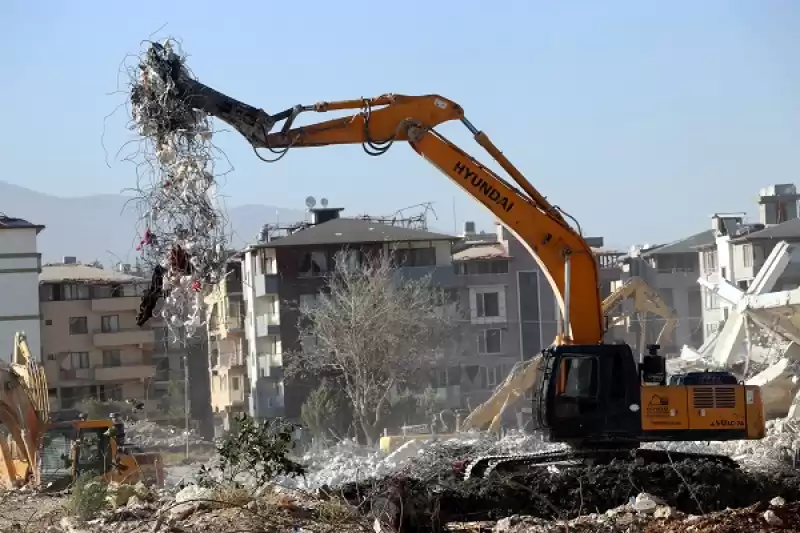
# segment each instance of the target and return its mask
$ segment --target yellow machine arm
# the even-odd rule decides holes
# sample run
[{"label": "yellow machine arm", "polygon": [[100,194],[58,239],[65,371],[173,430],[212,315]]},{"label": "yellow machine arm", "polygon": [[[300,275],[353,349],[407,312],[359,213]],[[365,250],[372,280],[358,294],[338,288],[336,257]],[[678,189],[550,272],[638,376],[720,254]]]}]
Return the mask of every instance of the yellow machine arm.
[{"label": "yellow machine arm", "polygon": [[[537,381],[539,366],[539,357],[530,360],[518,363],[513,367],[508,376],[495,390],[491,397],[474,409],[462,422],[461,429],[466,431],[483,427],[489,424],[489,432],[499,432],[503,414],[507,408],[516,404]],[[659,336],[658,343],[672,335],[676,324],[675,313],[666,304],[658,293],[641,278],[634,277],[627,280],[624,284],[603,300],[602,304],[603,314],[606,315],[628,298],[634,297],[634,310],[641,313],[649,312],[664,318],[666,322]],[[645,347],[646,338],[643,327],[640,339],[642,354]]]},{"label": "yellow machine arm", "polygon": [[[189,104],[221,119],[238,131],[256,148],[267,148],[280,155],[290,148],[350,144],[361,144],[369,155],[382,155],[394,141],[404,141],[469,194],[485,206],[520,240],[539,263],[553,289],[565,318],[566,330],[556,343],[593,344],[601,342],[604,331],[599,285],[598,267],[590,247],[579,232],[567,222],[563,211],[546,200],[486,136],[468,121],[461,106],[438,95],[411,96],[392,94],[369,98],[298,106],[273,116],[224,95],[193,80],[182,80],[185,97]],[[455,120],[462,121],[478,144],[482,146],[513,180],[513,185],[483,165],[434,130],[439,124]],[[320,112],[356,110],[354,115],[305,126],[293,128],[293,122],[301,112]],[[270,133],[277,121],[286,120],[280,132]],[[581,302],[580,306],[569,306],[572,297]]]},{"label": "yellow machine arm", "polygon": [[[663,300],[660,294],[641,278],[633,277],[625,281],[623,285],[602,301],[603,311],[606,316],[624,300],[632,296],[634,300],[633,311],[642,314],[649,313],[663,318],[665,322],[655,343],[661,344],[673,338],[677,324],[676,312]],[[642,322],[639,340],[639,353],[645,353],[646,347],[646,322]]]},{"label": "yellow machine arm", "polygon": [[[33,477],[34,484],[39,485],[39,473],[37,467],[41,440],[49,415],[49,406],[47,394],[47,383],[43,368],[32,358],[24,333],[15,334],[11,363],[8,368],[0,368],[0,422],[6,428],[12,440],[16,453],[13,453],[8,441],[0,437],[0,480],[7,486],[12,486],[16,483],[23,482],[28,475]],[[23,465],[28,472],[20,471]]]}]

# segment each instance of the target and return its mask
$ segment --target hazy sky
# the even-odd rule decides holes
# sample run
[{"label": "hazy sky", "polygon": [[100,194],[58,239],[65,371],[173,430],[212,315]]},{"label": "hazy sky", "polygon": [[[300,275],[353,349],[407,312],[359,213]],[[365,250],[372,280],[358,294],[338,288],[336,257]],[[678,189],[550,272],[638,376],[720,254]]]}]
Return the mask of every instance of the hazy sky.
[{"label": "hazy sky", "polygon": [[[800,163],[800,1],[540,1],[531,0],[366,2],[361,0],[272,2],[139,1],[133,2],[3,0],[0,4],[0,45],[3,171],[0,179],[63,197],[118,192],[135,184],[134,167],[113,159],[118,149],[131,137],[124,108],[106,122],[103,118],[124,102],[128,76],[119,68],[127,54],[138,54],[143,39],[176,36],[190,55],[189,65],[202,82],[272,113],[299,103],[377,95],[389,92],[413,94],[439,93],[460,103],[475,126],[483,129],[541,192],[579,219],[587,234],[602,235],[613,244],[667,241],[710,228],[708,216],[716,211],[754,211],[756,191],[765,184],[796,182]],[[216,138],[236,169],[221,185],[229,204],[259,203],[301,208],[306,195],[325,196],[351,213],[385,214],[416,203],[434,201],[440,229],[453,230],[453,199],[459,226],[470,218],[488,230],[492,221],[480,206],[406,146],[397,144],[384,157],[368,157],[359,146],[292,151],[276,165],[260,163],[243,139],[232,133]],[[459,123],[439,129],[485,163],[488,159]]]}]

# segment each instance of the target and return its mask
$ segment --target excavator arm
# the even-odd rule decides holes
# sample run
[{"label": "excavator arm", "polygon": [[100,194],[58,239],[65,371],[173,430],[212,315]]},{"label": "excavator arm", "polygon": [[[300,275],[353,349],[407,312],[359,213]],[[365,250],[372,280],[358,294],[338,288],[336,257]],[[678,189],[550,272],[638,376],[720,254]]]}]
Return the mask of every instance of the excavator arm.
[{"label": "excavator arm", "polygon": [[[185,97],[191,105],[225,121],[244,136],[255,149],[266,148],[282,157],[290,148],[351,144],[361,144],[369,155],[381,155],[396,141],[405,141],[418,153],[494,214],[523,244],[536,259],[552,287],[565,318],[565,333],[555,342],[570,344],[593,344],[601,342],[604,331],[599,290],[598,268],[591,250],[578,229],[571,227],[558,207],[550,204],[510,162],[485,134],[477,129],[465,118],[463,109],[456,103],[437,95],[412,96],[391,94],[369,99],[352,100],[293,107],[274,116],[228,97],[193,80],[182,80]],[[510,176],[513,183],[502,178],[434,130],[439,124],[457,119],[466,126],[474,138]],[[295,119],[303,112],[322,112],[355,110],[354,115],[294,128]],[[285,122],[279,131],[269,132],[281,121]],[[580,306],[570,306],[572,296],[580,301]]]}]

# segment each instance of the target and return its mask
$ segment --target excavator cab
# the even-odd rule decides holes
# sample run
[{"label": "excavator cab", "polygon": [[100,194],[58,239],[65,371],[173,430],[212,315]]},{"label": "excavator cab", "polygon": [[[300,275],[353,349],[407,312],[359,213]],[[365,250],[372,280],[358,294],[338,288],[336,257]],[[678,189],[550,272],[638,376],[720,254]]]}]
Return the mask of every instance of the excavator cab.
[{"label": "excavator cab", "polygon": [[638,446],[637,438],[641,427],[639,408],[640,400],[640,376],[639,367],[629,345],[624,344],[600,344],[596,345],[570,345],[554,346],[543,351],[534,408],[540,428],[544,430],[550,441],[568,443],[575,447],[599,447],[611,442],[616,447],[627,442],[633,447]]}]

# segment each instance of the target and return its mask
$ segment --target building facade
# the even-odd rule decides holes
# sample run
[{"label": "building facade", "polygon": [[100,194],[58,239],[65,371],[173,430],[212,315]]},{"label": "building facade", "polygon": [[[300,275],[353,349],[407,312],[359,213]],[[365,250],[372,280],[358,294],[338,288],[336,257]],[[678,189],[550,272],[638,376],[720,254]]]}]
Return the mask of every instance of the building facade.
[{"label": "building facade", "polygon": [[[488,398],[516,362],[535,355],[554,340],[560,326],[560,312],[553,292],[535,260],[507,230],[497,223],[494,233],[476,233],[472,223],[465,224],[465,233],[457,237],[362,219],[340,218],[340,209],[311,209],[311,221],[292,226],[283,234],[271,233],[262,237],[263,241],[244,250],[229,266],[228,282],[219,285],[210,299],[209,339],[212,344],[210,361],[214,410],[227,428],[231,413],[246,410],[256,416],[299,416],[301,404],[312,385],[285,382],[283,368],[284,354],[299,349],[298,323],[300,304],[313,302],[325,285],[325,275],[332,270],[335,253],[347,248],[363,253],[389,252],[402,253],[402,267],[395,269],[398,279],[412,279],[429,275],[434,284],[445,289],[452,301],[458,301],[464,315],[459,340],[452,348],[447,364],[431,375],[430,384],[441,404],[454,408],[470,410]],[[591,239],[599,262],[604,295],[609,291],[612,281],[619,278],[618,259],[623,253],[602,248],[602,239]],[[234,274],[238,268],[242,273],[240,279]]]},{"label": "building facade", "polygon": [[41,255],[38,251],[37,236],[45,228],[22,219],[0,215],[0,295],[0,342],[4,344],[3,358],[8,362],[15,333],[22,332],[26,334],[28,346],[33,356],[38,357],[41,353],[41,313],[37,291],[39,275],[41,268]]},{"label": "building facade", "polygon": [[145,403],[145,412],[152,418],[182,418],[186,412],[182,398],[187,350],[185,339],[172,339],[162,320],[154,317],[144,329],[137,326],[135,320],[142,294],[147,284],[144,278],[128,273],[79,264],[74,257],[65,257],[63,264],[43,265],[38,290],[42,314],[42,358],[47,378],[52,410],[71,409],[81,402],[90,398],[107,401],[139,400]]},{"label": "building facade", "polygon": [[[795,186],[790,184],[780,184],[761,189],[758,201],[759,207],[759,222],[747,222],[742,214],[718,214],[711,217],[713,240],[697,249],[698,260],[702,268],[702,276],[713,283],[723,279],[746,291],[775,246],[782,240],[795,244],[800,243],[800,219],[798,215],[798,194]],[[704,335],[706,341],[712,338],[721,328],[728,316],[730,305],[716,294],[707,290],[702,290],[703,305]],[[774,291],[789,290],[800,286],[800,263],[793,259],[779,278],[774,287]]]}]

